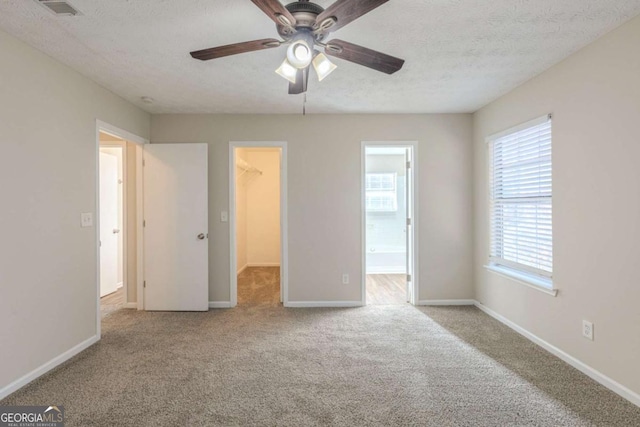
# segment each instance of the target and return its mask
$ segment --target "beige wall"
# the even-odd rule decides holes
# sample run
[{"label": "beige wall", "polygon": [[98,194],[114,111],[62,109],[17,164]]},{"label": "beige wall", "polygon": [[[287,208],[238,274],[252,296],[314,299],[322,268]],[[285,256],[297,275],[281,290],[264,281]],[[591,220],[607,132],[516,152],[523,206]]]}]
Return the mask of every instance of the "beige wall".
[{"label": "beige wall", "polygon": [[[228,164],[229,141],[288,141],[288,171],[289,301],[361,301],[361,140],[419,140],[420,260],[420,299],[451,299],[472,297],[472,145],[472,115],[244,115],[153,115],[152,120],[152,143],[175,142],[209,142],[210,301],[229,301],[229,224],[220,222],[220,211],[228,210],[229,173]],[[348,273],[351,279],[349,286],[341,283],[341,273]]]},{"label": "beige wall", "polygon": [[80,212],[96,212],[96,118],[144,137],[149,135],[149,115],[53,59],[0,31],[0,145],[2,152],[0,159],[0,197],[4,202],[0,211],[0,336],[2,340],[0,356],[0,390],[47,362],[96,335],[96,264],[96,228],[80,228]]},{"label": "beige wall", "polygon": [[[638,166],[640,155],[640,18],[636,18],[475,114],[475,220],[476,242],[475,271],[477,300],[546,341],[640,394],[640,308],[640,272],[636,264],[640,258],[640,177]],[[484,269],[488,255],[488,205],[486,136],[548,113],[553,113],[553,185],[554,281],[560,293],[555,298],[496,275]],[[586,340],[580,335],[583,318],[594,322],[595,341]]]},{"label": "beige wall", "polygon": [[137,301],[137,211],[137,184],[136,180],[137,172],[136,167],[137,163],[136,150],[137,144],[126,141],[126,178],[125,182],[126,188],[126,242],[127,246],[126,259],[127,271],[126,269],[127,281],[127,302],[131,303]]},{"label": "beige wall", "polygon": [[253,166],[260,170],[261,174],[253,176],[246,182],[247,200],[247,263],[251,266],[275,266],[280,265],[280,149],[248,149],[246,160]]}]

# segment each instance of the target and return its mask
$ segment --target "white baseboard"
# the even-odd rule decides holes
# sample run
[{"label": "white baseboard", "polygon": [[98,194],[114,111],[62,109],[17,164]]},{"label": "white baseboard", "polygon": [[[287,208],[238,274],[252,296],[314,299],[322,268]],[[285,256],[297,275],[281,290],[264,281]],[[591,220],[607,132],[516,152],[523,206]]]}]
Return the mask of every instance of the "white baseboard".
[{"label": "white baseboard", "polygon": [[49,361],[6,386],[0,389],[0,400],[4,399],[12,393],[18,390],[29,383],[68,360],[100,340],[97,335],[86,340],[75,346]]},{"label": "white baseboard", "polygon": [[464,306],[475,305],[475,300],[469,299],[452,299],[450,300],[422,300],[418,301],[416,305],[421,306]]},{"label": "white baseboard", "polygon": [[119,289],[123,287],[124,286],[123,282],[119,282],[118,284],[117,282],[116,289]]},{"label": "white baseboard", "polygon": [[137,302],[128,302],[123,305],[123,308],[133,309],[137,309],[138,307]]},{"label": "white baseboard", "polygon": [[246,267],[280,267],[280,263],[279,262],[273,263],[265,262],[263,263],[247,263]]},{"label": "white baseboard", "polygon": [[476,301],[474,305],[490,316],[504,324],[554,355],[580,371],[607,388],[636,405],[640,407],[640,394],[633,391],[565,352],[535,335],[503,316]]},{"label": "white baseboard", "polygon": [[362,301],[290,301],[283,304],[285,307],[294,308],[305,308],[312,307],[316,308],[327,307],[334,308],[357,307],[362,307]]},{"label": "white baseboard", "polygon": [[229,301],[209,301],[209,308],[232,308],[233,306],[231,302]]},{"label": "white baseboard", "polygon": [[249,267],[249,266],[250,265],[246,264],[240,268],[237,272],[237,275],[241,274],[245,269]]}]

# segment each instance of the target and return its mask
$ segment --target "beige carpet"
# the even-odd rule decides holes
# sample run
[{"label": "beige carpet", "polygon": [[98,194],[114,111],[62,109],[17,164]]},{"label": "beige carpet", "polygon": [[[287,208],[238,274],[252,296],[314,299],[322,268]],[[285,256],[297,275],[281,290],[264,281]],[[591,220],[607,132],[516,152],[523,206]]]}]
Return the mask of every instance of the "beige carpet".
[{"label": "beige carpet", "polygon": [[4,400],[1,405],[64,405],[68,426],[327,426],[626,426],[640,426],[640,410],[473,307],[443,308],[417,308],[407,305],[370,306],[352,309],[285,309],[273,304],[244,305],[234,309],[213,310],[207,313],[153,313],[122,309],[103,320],[103,340],[60,368]]},{"label": "beige carpet", "polygon": [[280,304],[280,267],[249,267],[244,270],[238,275],[237,282],[238,304]]}]

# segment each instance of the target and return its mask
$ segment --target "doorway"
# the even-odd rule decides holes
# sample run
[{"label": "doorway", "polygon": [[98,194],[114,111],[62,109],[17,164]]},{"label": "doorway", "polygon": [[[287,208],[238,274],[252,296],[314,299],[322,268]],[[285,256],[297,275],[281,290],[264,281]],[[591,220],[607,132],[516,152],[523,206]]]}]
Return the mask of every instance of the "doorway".
[{"label": "doorway", "polygon": [[414,303],[417,286],[417,278],[414,271],[416,218],[415,211],[415,143],[368,143],[363,143],[362,193],[363,209],[363,259],[364,273],[363,294],[364,304],[375,305],[385,305]]},{"label": "doorway", "polygon": [[124,169],[124,141],[118,141],[109,135],[102,133],[100,135],[99,170],[100,174],[99,178],[100,210],[99,214],[100,234],[100,287],[101,310],[104,316],[122,307],[125,301],[124,256],[124,196],[125,186],[123,173]]},{"label": "doorway", "polygon": [[264,142],[249,143],[231,142],[230,147],[230,218],[231,252],[231,306],[240,305],[278,304],[287,302],[286,281],[286,263],[287,259],[286,230],[286,143]]},{"label": "doorway", "polygon": [[122,308],[138,308],[138,285],[142,285],[142,269],[138,266],[142,260],[141,243],[142,211],[141,205],[142,187],[142,144],[147,141],[103,122],[97,121],[97,138],[96,155],[97,171],[96,228],[98,265],[97,272],[97,329],[99,335],[101,319]]}]

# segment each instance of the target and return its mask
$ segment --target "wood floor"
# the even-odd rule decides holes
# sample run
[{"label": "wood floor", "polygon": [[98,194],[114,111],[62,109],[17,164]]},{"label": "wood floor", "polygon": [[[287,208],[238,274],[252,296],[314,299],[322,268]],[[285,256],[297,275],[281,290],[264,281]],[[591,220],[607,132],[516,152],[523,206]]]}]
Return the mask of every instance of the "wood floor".
[{"label": "wood floor", "polygon": [[406,275],[402,274],[371,274],[366,276],[366,299],[367,305],[391,305],[404,304],[407,302],[406,293]]},{"label": "wood floor", "polygon": [[120,287],[117,291],[112,293],[105,296],[100,299],[100,303],[101,317],[105,318],[104,317],[109,314],[123,307],[125,302],[124,293],[124,287]]}]

